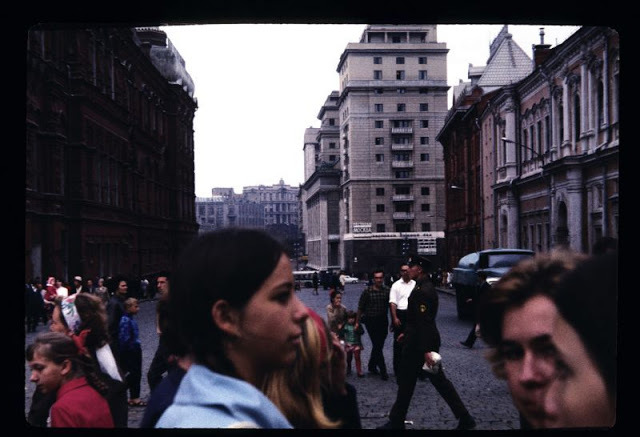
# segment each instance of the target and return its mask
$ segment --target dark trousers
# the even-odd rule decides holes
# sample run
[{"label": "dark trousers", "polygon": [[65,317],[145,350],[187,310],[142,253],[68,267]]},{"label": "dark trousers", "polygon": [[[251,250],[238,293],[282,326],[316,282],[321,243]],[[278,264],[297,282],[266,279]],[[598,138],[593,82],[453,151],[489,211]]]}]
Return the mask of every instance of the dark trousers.
[{"label": "dark trousers", "polygon": [[406,320],[406,310],[396,310],[396,314],[401,323],[399,327],[393,326],[393,370],[395,375],[397,376],[399,372],[400,366],[401,356],[403,347],[403,343],[397,341],[398,336],[404,332]]},{"label": "dark trousers", "polygon": [[387,325],[388,321],[386,316],[367,319],[365,326],[372,342],[372,349],[368,365],[368,371],[375,372],[378,368],[382,375],[388,374],[383,353],[383,347],[388,331]]},{"label": "dark trousers", "polygon": [[147,373],[147,380],[151,392],[163,379],[163,374],[169,370],[169,366],[168,362],[169,356],[168,350],[162,336],[160,336],[158,345]]},{"label": "dark trousers", "polygon": [[[424,354],[410,347],[403,347],[400,371],[398,375],[398,388],[396,400],[392,408],[389,417],[393,428],[403,428],[410,402],[413,395],[419,374],[424,363]],[[468,412],[452,383],[447,378],[442,368],[437,374],[433,374],[424,372],[442,398],[446,401],[456,418],[459,418]]]},{"label": "dark trousers", "polygon": [[136,399],[140,397],[142,370],[142,352],[140,347],[129,350],[125,350],[121,352],[122,367],[125,373],[125,378],[129,391],[130,399]]},{"label": "dark trousers", "polygon": [[468,336],[465,341],[465,342],[469,347],[473,346],[477,338],[476,336],[476,332],[475,327],[476,327],[475,323],[474,323]]}]

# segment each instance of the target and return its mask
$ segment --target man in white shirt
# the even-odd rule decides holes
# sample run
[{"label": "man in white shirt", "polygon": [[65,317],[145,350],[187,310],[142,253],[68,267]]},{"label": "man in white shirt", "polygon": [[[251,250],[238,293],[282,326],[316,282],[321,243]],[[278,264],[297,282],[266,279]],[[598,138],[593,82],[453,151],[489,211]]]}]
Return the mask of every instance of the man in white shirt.
[{"label": "man in white shirt", "polygon": [[402,343],[397,341],[398,336],[404,332],[406,321],[406,312],[408,304],[408,299],[416,284],[414,280],[410,278],[408,265],[402,265],[400,269],[401,278],[392,284],[389,297],[389,302],[391,317],[391,322],[390,329],[393,333],[394,340],[393,343],[393,369],[397,379],[402,349]]},{"label": "man in white shirt", "polygon": [[56,278],[56,280],[55,285],[58,296],[68,297],[69,293],[69,289],[65,287],[62,282],[59,278]]}]

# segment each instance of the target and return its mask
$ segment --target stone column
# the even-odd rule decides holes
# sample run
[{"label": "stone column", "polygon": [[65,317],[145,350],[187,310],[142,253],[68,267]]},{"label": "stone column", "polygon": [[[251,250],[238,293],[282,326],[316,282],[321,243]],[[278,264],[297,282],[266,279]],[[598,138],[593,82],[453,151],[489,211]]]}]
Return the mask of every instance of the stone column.
[{"label": "stone column", "polygon": [[574,250],[579,251],[583,251],[583,216],[582,212],[583,208],[583,183],[582,170],[578,168],[574,168],[567,171],[568,186],[567,189],[567,222],[569,234],[569,247]]}]

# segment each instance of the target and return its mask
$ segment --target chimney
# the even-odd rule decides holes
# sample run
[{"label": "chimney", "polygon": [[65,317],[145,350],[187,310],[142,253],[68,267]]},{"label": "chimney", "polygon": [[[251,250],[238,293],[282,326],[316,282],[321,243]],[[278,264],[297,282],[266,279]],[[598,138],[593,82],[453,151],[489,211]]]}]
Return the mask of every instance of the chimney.
[{"label": "chimney", "polygon": [[551,45],[547,44],[544,44],[544,28],[540,28],[540,44],[531,46],[533,47],[533,57],[534,69],[544,62],[547,59],[551,52]]}]

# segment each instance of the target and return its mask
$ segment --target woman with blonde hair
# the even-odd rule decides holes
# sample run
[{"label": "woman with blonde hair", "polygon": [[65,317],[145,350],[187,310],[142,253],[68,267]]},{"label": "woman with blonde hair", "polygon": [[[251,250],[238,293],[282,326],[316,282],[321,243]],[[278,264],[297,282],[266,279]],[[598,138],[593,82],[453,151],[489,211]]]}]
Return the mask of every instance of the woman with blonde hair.
[{"label": "woman with blonde hair", "polygon": [[305,321],[301,346],[298,356],[293,366],[271,374],[265,383],[263,391],[285,415],[295,429],[314,429],[361,428],[356,396],[355,388],[345,382],[345,353],[336,335],[332,333],[324,320],[309,308],[309,318]]}]

